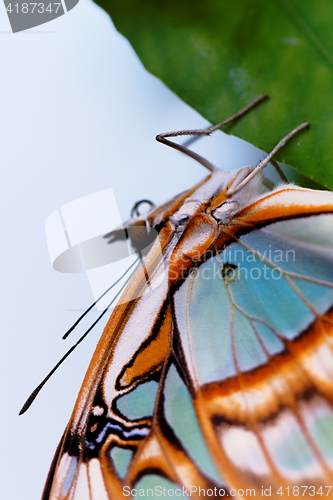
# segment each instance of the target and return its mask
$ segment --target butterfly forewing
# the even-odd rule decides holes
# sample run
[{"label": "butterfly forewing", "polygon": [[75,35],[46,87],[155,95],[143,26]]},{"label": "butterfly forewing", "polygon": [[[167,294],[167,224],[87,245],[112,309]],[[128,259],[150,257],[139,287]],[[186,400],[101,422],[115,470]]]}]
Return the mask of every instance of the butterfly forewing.
[{"label": "butterfly forewing", "polygon": [[240,498],[262,495],[262,488],[272,488],[273,499],[280,487],[304,487],[304,498],[311,498],[313,490],[333,484],[332,340],[333,332],[333,194],[288,187],[263,196],[224,217],[226,174],[218,172],[167,206],[168,213],[158,210],[159,239],[129,284],[119,306],[114,311],[98,345],[52,467],[43,498],[80,500],[122,498],[150,490],[153,497],[165,488],[169,495],[199,497],[200,487],[214,497],[231,495]]}]

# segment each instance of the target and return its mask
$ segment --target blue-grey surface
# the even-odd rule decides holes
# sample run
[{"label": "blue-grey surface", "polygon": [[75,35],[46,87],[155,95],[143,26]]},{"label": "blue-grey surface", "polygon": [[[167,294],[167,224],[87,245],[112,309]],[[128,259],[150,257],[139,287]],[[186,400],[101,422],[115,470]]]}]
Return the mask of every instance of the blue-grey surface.
[{"label": "blue-grey surface", "polygon": [[[183,103],[158,80],[146,73],[127,41],[116,33],[108,16],[89,0],[81,0],[75,9],[41,27],[13,34],[4,7],[0,8],[1,182],[0,186],[2,243],[1,248],[1,344],[0,348],[2,452],[1,456],[2,498],[13,500],[37,500],[40,496],[52,457],[69,417],[83,377],[102,329],[102,325],[94,331],[47,384],[29,411],[19,418],[16,414],[29,394],[96,316],[98,312],[92,312],[80,331],[64,342],[60,337],[92,300],[92,294],[85,274],[67,274],[54,272],[49,258],[44,231],[45,220],[54,210],[81,197],[111,187],[114,191],[122,218],[128,218],[133,203],[145,197],[159,203],[194,184],[205,175],[203,168],[182,155],[155,142],[154,135],[164,131],[205,126],[205,120]],[[237,139],[218,133],[196,144],[197,149],[211,161],[224,168],[235,168],[251,163],[256,164],[263,155]]]}]

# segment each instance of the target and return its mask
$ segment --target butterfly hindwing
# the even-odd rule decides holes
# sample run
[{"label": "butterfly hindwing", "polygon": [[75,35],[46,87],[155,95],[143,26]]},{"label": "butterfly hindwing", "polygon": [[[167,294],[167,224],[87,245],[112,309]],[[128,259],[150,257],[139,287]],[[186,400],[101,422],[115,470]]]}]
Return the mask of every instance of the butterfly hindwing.
[{"label": "butterfly hindwing", "polygon": [[234,233],[234,242],[221,249],[205,262],[194,268],[174,296],[175,315],[184,359],[194,387],[197,412],[204,434],[208,420],[212,428],[205,437],[208,442],[212,429],[221,447],[215,457],[216,465],[220,464],[228,483],[239,489],[253,488],[260,494],[258,485],[278,487],[284,484],[290,485],[311,484],[318,488],[324,483],[329,484],[332,479],[333,440],[328,431],[333,425],[332,394],[333,359],[332,354],[333,258],[332,237],[333,215],[309,216],[305,218],[288,220],[267,225],[261,229],[247,231],[240,225],[239,236]]}]

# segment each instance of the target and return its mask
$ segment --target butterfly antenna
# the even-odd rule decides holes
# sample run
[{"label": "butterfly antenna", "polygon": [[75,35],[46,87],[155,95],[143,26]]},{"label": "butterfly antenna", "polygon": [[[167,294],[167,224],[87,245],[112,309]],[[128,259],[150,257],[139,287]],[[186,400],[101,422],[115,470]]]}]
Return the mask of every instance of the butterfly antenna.
[{"label": "butterfly antenna", "polygon": [[84,339],[102,318],[121,293],[136,270],[135,268],[130,276],[123,285],[108,305],[99,316],[96,320],[80,338],[65,354],[49,373],[30,395],[20,410],[19,415],[21,415],[27,411],[43,387],[50,378],[59,367],[65,360]]},{"label": "butterfly antenna", "polygon": [[270,161],[274,155],[280,148],[284,146],[287,141],[300,132],[310,126],[308,122],[304,122],[290,132],[282,139],[279,142],[264,160],[260,162],[258,166],[244,179],[238,184],[227,191],[227,196],[231,197],[242,189],[262,170]]},{"label": "butterfly antenna", "polygon": [[197,161],[211,172],[218,170],[214,165],[200,155],[187,148],[186,145],[180,145],[166,139],[168,137],[173,137],[189,135],[196,136],[210,135],[211,133],[225,125],[237,120],[259,104],[268,98],[268,94],[262,94],[253,101],[238,112],[217,125],[204,129],[184,130],[180,131],[163,133],[156,136],[156,140],[183,153]]},{"label": "butterfly antenna", "polygon": [[117,281],[116,281],[93,303],[87,309],[77,320],[67,331],[62,337],[62,339],[66,339],[69,335],[94,306],[107,294],[114,286],[120,282],[132,267],[136,264],[137,264],[140,259],[138,258],[137,260],[133,262],[121,276]]}]

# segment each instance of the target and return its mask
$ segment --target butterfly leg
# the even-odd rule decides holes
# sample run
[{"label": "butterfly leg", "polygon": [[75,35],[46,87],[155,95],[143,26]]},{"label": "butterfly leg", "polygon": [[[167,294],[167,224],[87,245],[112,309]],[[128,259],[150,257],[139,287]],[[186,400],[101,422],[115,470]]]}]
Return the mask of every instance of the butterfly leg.
[{"label": "butterfly leg", "polygon": [[212,172],[218,169],[207,160],[200,155],[190,150],[186,146],[177,144],[166,139],[168,137],[175,137],[189,135],[201,136],[204,135],[209,135],[213,132],[221,127],[239,119],[256,106],[260,103],[268,98],[267,94],[262,94],[253,101],[238,112],[217,125],[204,129],[182,130],[183,131],[168,132],[160,134],[156,136],[156,140],[173,148],[180,151],[199,162],[201,164],[206,168]]},{"label": "butterfly leg", "polygon": [[140,217],[141,215],[139,209],[140,205],[145,203],[146,204],[150,205],[150,209],[154,208],[155,206],[155,204],[151,201],[147,199],[143,199],[135,203],[131,211],[131,218],[133,218],[135,216]]}]

